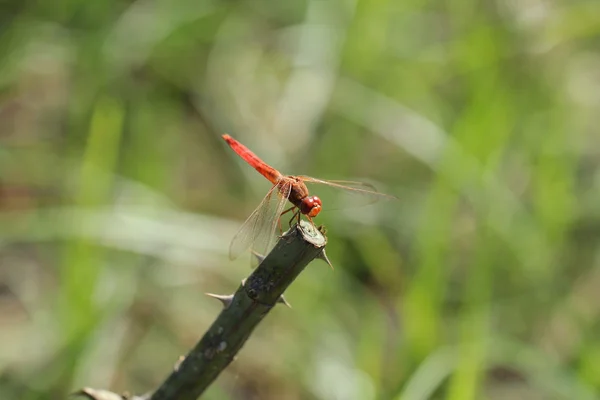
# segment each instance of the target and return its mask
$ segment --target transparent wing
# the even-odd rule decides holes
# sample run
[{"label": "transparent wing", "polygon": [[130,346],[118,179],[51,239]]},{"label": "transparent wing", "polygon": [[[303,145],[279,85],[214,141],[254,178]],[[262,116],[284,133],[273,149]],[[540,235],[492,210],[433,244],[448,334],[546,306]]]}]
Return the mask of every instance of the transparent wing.
[{"label": "transparent wing", "polygon": [[333,189],[335,193],[341,190],[348,195],[342,200],[338,199],[331,202],[329,201],[334,195],[331,190],[320,190],[321,193],[310,193],[319,196],[324,203],[329,202],[328,206],[324,207],[324,210],[329,210],[342,209],[352,207],[370,205],[382,200],[399,200],[397,197],[379,192],[372,184],[364,182],[341,180],[323,180],[307,176],[297,176],[308,184],[317,184],[326,186]]},{"label": "transparent wing", "polygon": [[265,197],[258,206],[247,219],[233,238],[230,247],[229,256],[232,260],[237,258],[241,254],[250,248],[258,253],[262,255],[266,255],[274,241],[275,235],[275,231],[277,227],[280,215],[284,208],[291,189],[291,184],[284,184],[279,187],[275,185],[271,188]]}]

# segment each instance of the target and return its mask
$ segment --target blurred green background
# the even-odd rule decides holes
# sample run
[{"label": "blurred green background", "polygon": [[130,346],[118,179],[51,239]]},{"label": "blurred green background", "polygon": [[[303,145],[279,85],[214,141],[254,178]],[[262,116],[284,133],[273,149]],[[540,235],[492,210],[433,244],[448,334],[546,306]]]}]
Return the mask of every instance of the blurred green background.
[{"label": "blurred green background", "polygon": [[600,392],[600,136],[600,2],[596,0],[297,1],[109,0],[5,1],[0,5],[0,399],[63,399],[82,386],[143,393],[157,386],[208,327],[221,308],[203,292],[231,293],[250,272],[247,259],[228,261],[229,240],[271,186],[238,158],[219,137],[226,131],[283,172],[327,179],[365,180],[401,199],[360,208],[345,207],[346,198],[333,195],[317,221],[328,226],[328,254],[336,268],[333,272],[321,261],[313,262],[286,293],[294,309],[275,308],[203,398],[210,399],[325,400],[510,399],[596,399]]}]

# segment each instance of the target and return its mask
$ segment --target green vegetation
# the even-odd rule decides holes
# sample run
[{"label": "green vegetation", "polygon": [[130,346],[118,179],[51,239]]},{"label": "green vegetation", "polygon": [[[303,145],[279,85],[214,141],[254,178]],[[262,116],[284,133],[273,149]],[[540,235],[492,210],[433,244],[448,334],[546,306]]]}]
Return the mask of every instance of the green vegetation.
[{"label": "green vegetation", "polygon": [[228,246],[237,229],[269,189],[269,183],[237,157],[219,137],[227,131],[282,172],[331,179],[365,180],[401,200],[360,207],[343,193],[312,187],[325,205],[316,222],[327,225],[328,256],[336,269],[313,262],[285,293],[294,309],[276,308],[263,321],[238,356],[203,397],[207,399],[335,399],[346,400],[591,399],[600,398],[600,142],[596,119],[600,112],[600,1],[323,1],[108,1],[59,0],[51,2],[3,1],[0,26],[0,399],[62,399],[83,386],[143,393],[159,384],[212,323],[221,306],[202,293],[232,293],[250,272],[247,259],[228,261]]}]

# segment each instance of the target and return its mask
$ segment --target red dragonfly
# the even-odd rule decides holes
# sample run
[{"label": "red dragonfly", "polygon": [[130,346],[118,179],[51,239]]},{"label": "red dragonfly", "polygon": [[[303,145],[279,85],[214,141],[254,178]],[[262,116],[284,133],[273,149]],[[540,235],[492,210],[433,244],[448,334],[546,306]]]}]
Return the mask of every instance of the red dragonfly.
[{"label": "red dragonfly", "polygon": [[[243,252],[250,248],[264,255],[272,243],[281,216],[286,213],[292,211],[293,215],[290,223],[296,216],[299,220],[302,213],[314,225],[312,218],[316,217],[322,209],[322,203],[320,198],[316,196],[311,196],[305,183],[312,183],[323,184],[357,194],[367,196],[372,203],[380,198],[396,199],[395,197],[377,192],[373,186],[366,183],[349,181],[327,181],[305,176],[284,175],[264,162],[249,149],[228,134],[222,134],[223,138],[232,149],[244,160],[272,183],[273,185],[259,205],[246,220],[231,242],[229,255],[231,259],[235,259]],[[287,199],[292,205],[289,209],[284,210]]]}]

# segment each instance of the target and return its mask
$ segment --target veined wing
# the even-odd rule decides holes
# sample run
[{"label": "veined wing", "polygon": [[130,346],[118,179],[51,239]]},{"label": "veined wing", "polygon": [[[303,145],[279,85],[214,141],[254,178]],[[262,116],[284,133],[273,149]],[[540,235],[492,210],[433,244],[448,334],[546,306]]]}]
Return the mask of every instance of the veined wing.
[{"label": "veined wing", "polygon": [[270,248],[274,240],[275,232],[280,215],[284,208],[291,189],[291,184],[285,183],[280,186],[274,185],[261,202],[243,224],[232,240],[230,247],[229,256],[231,260],[235,259],[242,253],[250,248],[260,254],[265,255]]},{"label": "veined wing", "polygon": [[[372,204],[382,200],[399,200],[397,197],[379,192],[373,185],[365,182],[342,180],[323,180],[307,176],[297,176],[309,185],[313,183],[327,186],[335,189],[339,189],[350,195],[352,199],[351,206],[362,206]],[[332,208],[330,207],[324,208],[331,210],[335,209],[346,208],[345,206]],[[321,195],[318,193],[310,193],[312,194]]]}]

